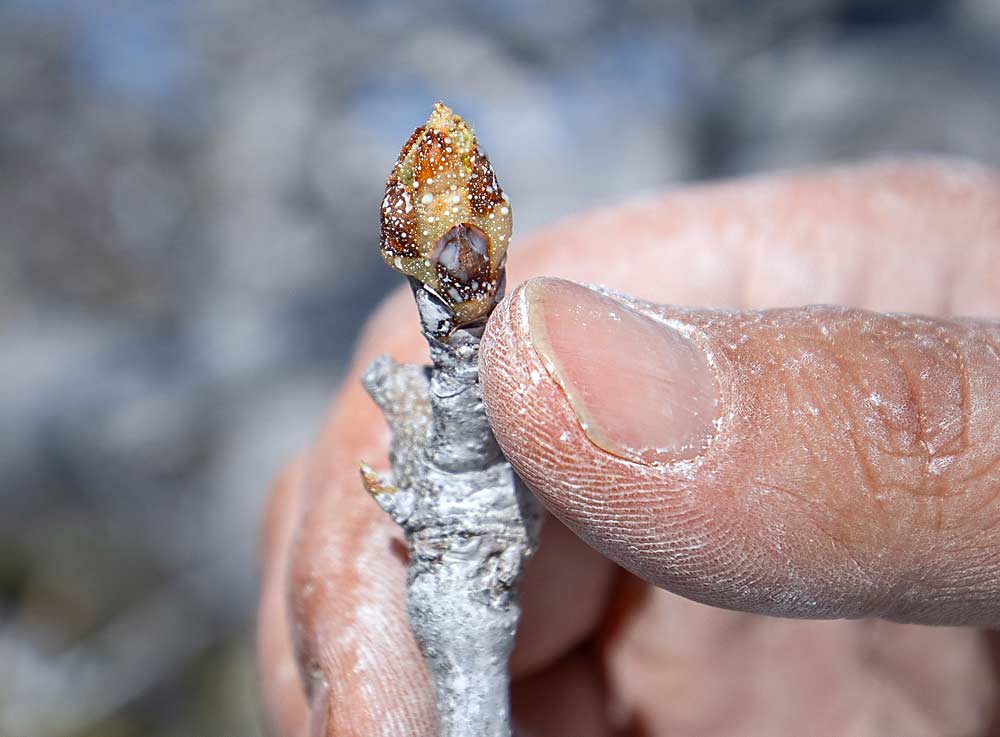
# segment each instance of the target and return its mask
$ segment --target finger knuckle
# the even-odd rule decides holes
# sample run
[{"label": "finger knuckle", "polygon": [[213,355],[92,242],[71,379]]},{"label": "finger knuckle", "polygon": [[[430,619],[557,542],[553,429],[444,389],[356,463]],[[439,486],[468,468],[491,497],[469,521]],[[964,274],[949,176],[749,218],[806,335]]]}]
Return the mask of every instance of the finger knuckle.
[{"label": "finger knuckle", "polygon": [[[1000,382],[1000,355],[987,332],[953,323],[934,322],[918,318],[900,318],[883,337],[883,361],[872,370],[861,399],[860,436],[871,466],[878,470],[872,480],[880,499],[896,495],[923,500],[924,504],[914,507],[928,527],[945,534],[970,522],[970,514],[992,507],[1000,493],[1000,405],[996,400]],[[1000,522],[1000,509],[990,516]]]}]

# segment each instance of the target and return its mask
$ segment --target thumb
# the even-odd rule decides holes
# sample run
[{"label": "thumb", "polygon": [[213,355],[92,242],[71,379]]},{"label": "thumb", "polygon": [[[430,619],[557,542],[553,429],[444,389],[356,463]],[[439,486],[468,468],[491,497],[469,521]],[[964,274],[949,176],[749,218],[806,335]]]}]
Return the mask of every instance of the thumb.
[{"label": "thumb", "polygon": [[481,371],[486,407],[500,444],[517,471],[554,514],[605,555],[654,584],[710,605],[775,615],[818,618],[880,616],[912,622],[993,625],[1000,623],[1000,323],[885,315],[831,306],[743,313],[683,310],[609,296],[563,280],[535,279],[517,289],[492,317],[482,344]]}]

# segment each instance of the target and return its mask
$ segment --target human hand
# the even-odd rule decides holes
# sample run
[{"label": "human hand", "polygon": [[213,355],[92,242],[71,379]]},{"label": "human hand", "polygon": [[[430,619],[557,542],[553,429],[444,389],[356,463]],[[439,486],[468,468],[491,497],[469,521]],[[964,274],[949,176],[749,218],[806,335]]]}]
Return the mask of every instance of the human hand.
[{"label": "human hand", "polygon": [[[759,314],[713,313],[614,301],[571,283],[547,279],[516,288],[492,317],[483,343],[481,376],[488,413],[508,458],[551,513],[523,582],[523,619],[512,661],[514,718],[525,735],[935,735],[984,734],[990,728],[997,688],[988,636],[979,631],[893,622],[1000,626],[1000,324],[796,307],[816,302],[939,316],[1000,316],[1000,177],[969,165],[926,162],[847,168],[689,189],[581,217],[521,242],[511,257],[510,284],[543,273],[603,285],[647,300],[730,308],[791,307]],[[404,612],[405,548],[396,527],[360,488],[357,461],[384,458],[389,434],[357,378],[377,352],[414,362],[427,360],[411,298],[399,293],[374,316],[321,437],[285,474],[272,495],[265,532],[259,651],[265,709],[276,735],[435,735],[432,689]]]}]

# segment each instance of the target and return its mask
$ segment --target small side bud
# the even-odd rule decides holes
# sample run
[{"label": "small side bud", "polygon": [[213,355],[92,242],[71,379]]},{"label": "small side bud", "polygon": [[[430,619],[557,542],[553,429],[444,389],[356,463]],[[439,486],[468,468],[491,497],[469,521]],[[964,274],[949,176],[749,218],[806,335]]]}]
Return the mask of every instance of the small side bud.
[{"label": "small side bud", "polygon": [[377,471],[367,463],[361,461],[360,468],[360,472],[363,484],[370,495],[375,496],[396,493],[396,488],[381,477]]},{"label": "small side bud", "polygon": [[409,489],[401,490],[397,488],[368,464],[363,461],[360,465],[360,472],[363,484],[366,490],[381,508],[398,524],[405,527],[407,521],[413,513],[416,499],[414,492]]}]

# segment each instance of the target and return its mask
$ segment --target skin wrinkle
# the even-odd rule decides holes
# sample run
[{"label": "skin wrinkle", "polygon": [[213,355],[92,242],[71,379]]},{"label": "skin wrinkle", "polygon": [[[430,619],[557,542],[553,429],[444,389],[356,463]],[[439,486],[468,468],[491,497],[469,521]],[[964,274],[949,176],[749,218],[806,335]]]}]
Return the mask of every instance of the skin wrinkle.
[{"label": "skin wrinkle", "polygon": [[[995,508],[1000,500],[1000,478],[996,478],[993,483],[994,491],[984,499],[982,504],[970,510],[969,516],[974,519],[979,517],[984,510],[991,508]],[[981,527],[976,530],[980,535],[1000,530],[1000,515],[994,515],[993,519],[989,521],[985,527]],[[981,478],[986,478],[986,475],[1000,468],[1000,456],[993,461],[988,468],[983,470],[982,474],[977,474],[973,480],[978,480]],[[972,538],[974,543],[976,538]]]},{"label": "skin wrinkle", "polygon": [[[1000,460],[1000,456],[995,457],[993,463],[987,463],[986,467],[964,473],[960,471],[960,462],[970,449],[969,433],[971,412],[971,391],[969,385],[968,363],[964,356],[970,349],[970,340],[962,338],[961,346],[945,336],[943,338],[956,358],[959,367],[961,379],[960,422],[961,430],[957,441],[959,445],[951,455],[957,462],[950,463],[941,474],[939,483],[943,485],[950,478],[955,490],[951,496],[961,496],[960,485],[985,479],[991,467],[995,467]],[[992,504],[1000,493],[998,488],[983,504],[974,506],[970,511],[974,516]],[[942,529],[953,529],[961,527],[963,519],[955,519]],[[971,349],[976,345],[973,339]]]},{"label": "skin wrinkle", "polygon": [[[832,469],[831,464],[821,462],[821,455],[820,444],[813,442],[806,444],[808,458],[812,468],[818,469],[814,477],[820,487],[833,488],[836,482],[832,475]],[[826,409],[827,403],[826,393],[822,392],[819,385],[814,376],[809,376],[806,380],[809,386],[810,395],[818,408],[817,415],[817,421],[821,423],[815,432],[810,432],[809,437],[814,438],[822,436],[824,425],[828,425],[833,417],[832,413]],[[876,499],[875,503],[881,506],[881,502]],[[827,418],[824,424],[820,418]]]},{"label": "skin wrinkle", "polygon": [[[890,346],[891,351],[900,363],[918,419],[918,441],[926,452],[923,471],[918,488],[914,493],[929,497],[928,503],[932,506],[932,530],[939,540],[946,526],[944,522],[946,498],[949,494],[949,486],[933,474],[933,464],[940,458],[955,453],[946,453],[937,438],[927,407],[934,404],[926,399],[926,391],[918,391],[918,387],[922,388],[936,378],[933,374],[933,356],[931,361],[932,367],[922,368],[921,373],[916,373],[902,357]],[[965,420],[963,412],[964,402],[961,396],[961,385],[965,383],[963,365],[954,344],[949,340],[943,328],[935,331],[936,340],[949,351],[956,366],[944,367],[940,373],[957,375],[959,383],[959,406],[960,439]],[[931,354],[929,350],[915,357],[919,360]],[[925,381],[922,376],[922,371],[927,371],[930,377]],[[944,407],[944,413],[948,414],[949,407]],[[960,491],[956,489],[953,493],[960,496]],[[956,453],[961,452],[961,448],[957,448]],[[940,424],[938,430],[944,429]]]},{"label": "skin wrinkle", "polygon": [[[836,385],[838,376],[842,379],[847,376],[847,386],[853,389],[853,397],[849,398],[840,392],[835,395],[835,400],[841,408],[843,415],[846,419],[842,424],[847,426],[846,436],[853,450],[852,455],[857,465],[864,498],[882,508],[886,508],[887,493],[892,487],[891,483],[880,482],[876,468],[877,462],[871,455],[869,448],[877,451],[877,447],[868,438],[862,438],[861,429],[867,420],[855,408],[859,409],[865,406],[861,398],[870,392],[863,384],[859,373],[855,371],[849,358],[842,352],[836,350],[836,344],[828,340],[828,355],[834,366],[833,377],[827,377],[827,383]],[[834,541],[846,548],[850,546],[847,537],[838,535]]]},{"label": "skin wrinkle", "polygon": [[[925,344],[921,353],[913,357],[920,363],[921,373],[909,367],[909,360],[913,352],[904,342],[901,350],[896,349],[891,341],[886,346],[899,368],[907,396],[907,406],[912,409],[915,421],[912,431],[915,437],[916,442],[923,451],[923,472],[917,485],[908,491],[914,494],[933,495],[931,488],[931,465],[941,455],[938,451],[938,444],[934,438],[936,434],[929,417],[928,402],[925,398],[926,394],[923,390],[926,385],[933,382],[944,384],[947,380],[948,369],[934,372],[935,357],[931,355],[940,344],[947,345],[940,334],[933,336],[934,342],[933,347]],[[924,370],[928,372],[927,379],[921,375]]]},{"label": "skin wrinkle", "polygon": [[[986,482],[992,475],[993,479],[993,493],[987,496],[986,504],[991,504],[996,501],[1000,494],[1000,474],[995,473],[1000,469],[1000,447],[994,454],[986,459],[985,463],[980,468],[971,470],[966,476],[962,477],[961,482],[968,484],[974,482]],[[975,510],[976,512],[981,511],[982,507]]]},{"label": "skin wrinkle", "polygon": [[[890,390],[895,384],[890,380],[887,385],[876,384],[874,393],[871,386],[867,386],[864,371],[856,369],[850,356],[841,351],[837,351],[835,346],[831,342],[829,355],[839,373],[849,378],[849,385],[854,391],[853,404],[843,403],[842,405],[848,418],[848,424],[853,427],[862,427],[867,419],[854,410],[852,405],[856,405],[859,409],[865,406],[864,397],[875,395],[881,397],[896,394]],[[888,411],[876,405],[876,413],[880,419],[877,425],[881,427],[881,432],[872,433],[886,437],[887,443],[883,446],[875,444],[874,448],[881,454],[889,454],[901,458],[911,457],[915,454],[904,449],[898,451],[889,444],[889,438],[901,431],[904,435],[908,434],[905,424],[894,423]],[[869,357],[878,356],[886,352],[885,347],[875,342],[870,342],[861,353]],[[875,463],[866,453],[861,456],[866,462],[866,467],[871,469]],[[899,369],[898,363],[888,362],[894,370]],[[912,406],[904,401],[903,406]],[[894,425],[899,425],[897,431]],[[903,412],[904,418],[908,414]]]},{"label": "skin wrinkle", "polygon": [[956,455],[964,452],[969,448],[968,429],[970,414],[970,398],[968,368],[963,351],[957,342],[950,338],[946,333],[942,332],[941,337],[951,351],[957,364],[957,374],[959,378],[959,436],[957,440],[957,447],[951,455]]},{"label": "skin wrinkle", "polygon": [[995,358],[1000,362],[1000,337],[995,338],[988,334],[983,335],[983,340],[991,349]]},{"label": "skin wrinkle", "polygon": [[[753,320],[758,323],[759,323],[766,320],[765,314],[761,313],[754,313],[753,316]],[[733,546],[727,546],[727,549],[737,549],[735,545]],[[723,543],[718,543],[718,541],[715,542],[721,546],[725,544]],[[734,412],[733,414],[734,416],[739,414],[738,412]],[[735,394],[739,394],[740,392],[736,391],[738,392],[732,392]],[[737,317],[734,315],[732,315],[732,317]]]},{"label": "skin wrinkle", "polygon": [[[783,368],[781,375],[784,380],[781,388],[782,394],[790,408],[796,405],[795,397],[798,396],[798,390],[812,383],[812,374],[796,375],[794,381],[790,380],[789,372]],[[812,505],[816,501],[792,485],[758,479],[759,483],[792,497],[795,501],[806,506]],[[797,432],[797,445],[803,448],[811,456],[816,445],[815,436],[811,434],[803,438],[803,433]]]},{"label": "skin wrinkle", "polygon": [[[879,481],[874,462],[864,449],[865,443],[860,436],[861,423],[846,399],[838,396],[838,401],[848,418],[848,436],[854,451],[854,456],[859,464],[865,486],[867,498],[873,500],[886,511],[889,511],[884,501],[891,490],[902,490],[904,494],[913,492],[914,488],[905,484],[894,483],[888,480]],[[877,598],[871,605],[879,607],[875,611],[885,615],[890,614],[895,606],[906,598],[912,585],[905,580],[900,580],[890,590],[886,596]],[[833,351],[837,367],[843,375],[849,376],[855,390],[855,399],[869,391],[860,385],[857,373],[847,368],[849,361],[843,354]],[[904,377],[904,384],[908,398],[906,406],[914,407],[915,395],[905,380],[905,372],[899,371]],[[839,544],[847,554],[857,542],[849,543],[834,537],[834,543]],[[887,571],[876,579],[891,580],[891,574]],[[849,555],[858,567],[862,567],[855,555]],[[888,534],[882,537],[888,540],[894,540],[895,536]],[[883,423],[887,420],[885,414],[880,412],[880,418]],[[900,363],[897,358],[891,365],[899,367]],[[896,549],[896,555],[902,554],[904,549]],[[897,565],[899,561],[893,561],[889,565]],[[902,412],[904,418],[911,413]],[[872,355],[868,350],[864,355]]]},{"label": "skin wrinkle", "polygon": [[[909,393],[910,397],[910,402],[915,405],[920,403],[917,397],[917,393],[912,386],[914,371],[905,369],[905,363],[898,353],[894,353],[895,361],[901,366],[905,376],[910,380],[911,384]],[[926,482],[936,478],[927,473],[921,477],[921,482],[914,486],[901,485],[907,492],[915,494],[924,493],[919,491],[922,485],[926,485]],[[891,454],[898,457],[905,457],[907,453],[898,451],[896,449],[886,448],[885,450]],[[929,455],[924,465],[928,470],[935,455]],[[886,421],[886,416],[880,407],[881,420]],[[928,432],[922,429],[920,432],[926,439]],[[943,512],[939,507],[936,515],[940,518]],[[923,413],[918,413],[925,421],[922,426],[926,426],[926,418],[924,418]],[[891,343],[888,349],[892,352]]]},{"label": "skin wrinkle", "polygon": [[[855,432],[851,428],[848,435],[854,446],[854,457],[859,464],[860,479],[865,485],[867,499],[878,499],[873,482],[874,474],[866,455],[862,450]],[[858,384],[854,372],[847,368],[844,358],[833,349],[835,347],[827,337],[822,340],[824,349],[840,375],[848,377],[851,384]],[[858,422],[849,404],[838,394],[832,397],[841,408],[842,412],[849,418],[846,424],[850,428],[856,427]],[[845,549],[849,547],[847,536],[835,533],[832,528],[821,528],[830,538],[832,543]],[[784,313],[779,311],[773,318],[765,318],[765,323],[774,328],[780,327],[779,320]],[[795,497],[809,505],[809,498],[801,493],[793,493],[788,489],[787,494]],[[790,387],[797,382],[785,382],[784,389],[786,394],[790,391]],[[818,316],[815,312],[809,316],[813,322]],[[816,446],[815,441],[809,445]],[[832,383],[828,378],[827,383]]]},{"label": "skin wrinkle", "polygon": [[[862,398],[869,393],[861,377],[861,373],[856,371],[849,356],[838,350],[836,342],[828,341],[828,355],[834,366],[833,376],[828,378],[829,383],[835,385],[839,384],[853,391],[853,396],[849,397],[838,391],[834,398],[840,407],[845,420],[842,424],[846,425],[846,436],[854,450],[853,454],[864,494],[867,499],[879,501],[883,499],[883,491],[888,491],[891,484],[882,483],[868,448],[878,449],[860,435],[864,422],[860,414],[861,409],[864,405]],[[866,347],[864,355],[878,355],[879,350],[877,346]],[[878,434],[889,434],[884,432]]]}]

